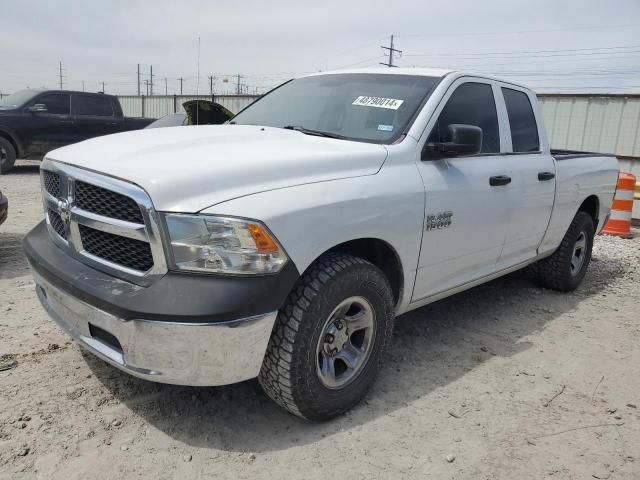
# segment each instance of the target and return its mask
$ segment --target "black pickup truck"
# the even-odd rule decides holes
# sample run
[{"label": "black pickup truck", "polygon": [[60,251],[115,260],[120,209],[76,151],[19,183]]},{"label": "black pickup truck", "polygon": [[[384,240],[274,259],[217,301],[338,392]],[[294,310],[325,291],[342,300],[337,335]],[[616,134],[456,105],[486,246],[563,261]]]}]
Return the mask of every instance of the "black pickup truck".
[{"label": "black pickup truck", "polygon": [[16,158],[42,158],[49,150],[98,136],[143,128],[154,119],[132,118],[124,118],[121,106],[117,97],[100,93],[56,90],[24,90],[0,99],[0,174],[7,173],[13,166]]}]

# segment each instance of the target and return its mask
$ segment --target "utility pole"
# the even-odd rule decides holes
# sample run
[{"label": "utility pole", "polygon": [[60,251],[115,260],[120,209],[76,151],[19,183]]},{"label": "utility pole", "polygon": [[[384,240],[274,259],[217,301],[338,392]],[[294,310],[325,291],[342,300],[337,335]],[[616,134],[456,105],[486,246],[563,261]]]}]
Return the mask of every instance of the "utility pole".
[{"label": "utility pole", "polygon": [[153,76],[154,78],[153,72],[153,68],[151,64],[150,69],[150,88],[149,95],[152,96],[153,94]]},{"label": "utility pole", "polygon": [[139,96],[141,95],[140,84],[140,65],[138,62],[137,67],[137,95]]},{"label": "utility pole", "polygon": [[164,78],[165,84],[165,96],[169,95],[168,94],[168,90],[167,77]]},{"label": "utility pole", "polygon": [[215,77],[211,75],[209,77],[208,75],[210,86],[210,95],[213,96],[214,94],[214,90],[213,86],[214,80]]},{"label": "utility pole", "polygon": [[389,58],[388,63],[386,63],[380,62],[381,65],[385,65],[391,68],[392,67],[397,67],[397,66],[393,64],[394,54],[396,52],[398,52],[401,57],[402,51],[394,48],[394,37],[395,36],[391,35],[390,40],[390,45],[389,47],[383,46],[381,46],[381,48],[389,51]]},{"label": "utility pole", "polygon": [[183,95],[183,84],[184,78],[181,77],[179,78],[178,79],[180,83],[180,95]]},{"label": "utility pole", "polygon": [[237,74],[237,80],[236,95],[240,95],[241,93],[241,78],[242,78],[240,74]]},{"label": "utility pole", "polygon": [[85,83],[83,79],[82,81],[82,90],[84,93],[85,89]]},{"label": "utility pole", "polygon": [[60,90],[64,89],[63,88],[63,72],[62,61],[59,61],[59,82]]},{"label": "utility pole", "polygon": [[105,93],[105,83],[103,80],[102,85],[102,93]]},{"label": "utility pole", "polygon": [[146,95],[149,96],[149,81],[145,79],[144,81],[146,89]]}]

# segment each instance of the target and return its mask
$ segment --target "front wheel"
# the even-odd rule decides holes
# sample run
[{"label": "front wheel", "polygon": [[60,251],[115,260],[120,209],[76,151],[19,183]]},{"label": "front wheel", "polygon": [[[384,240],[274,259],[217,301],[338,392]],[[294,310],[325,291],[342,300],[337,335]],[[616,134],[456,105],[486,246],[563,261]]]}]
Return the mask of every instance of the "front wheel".
[{"label": "front wheel", "polygon": [[393,325],[393,300],[390,285],[384,274],[372,264],[358,257],[337,253],[323,256],[307,270],[296,285],[277,318],[259,377],[259,381],[268,396],[291,413],[309,420],[324,421],[344,413],[359,402],[373,382],[386,346],[390,341]]},{"label": "front wheel", "polygon": [[0,136],[0,174],[5,174],[9,172],[13,167],[16,159],[16,152],[13,146],[10,141],[5,138]]},{"label": "front wheel", "polygon": [[552,289],[565,292],[574,290],[580,285],[586,273],[591,258],[595,227],[592,217],[585,212],[579,211],[574,218],[559,247],[552,255],[538,262],[534,267],[538,281],[542,286]]}]

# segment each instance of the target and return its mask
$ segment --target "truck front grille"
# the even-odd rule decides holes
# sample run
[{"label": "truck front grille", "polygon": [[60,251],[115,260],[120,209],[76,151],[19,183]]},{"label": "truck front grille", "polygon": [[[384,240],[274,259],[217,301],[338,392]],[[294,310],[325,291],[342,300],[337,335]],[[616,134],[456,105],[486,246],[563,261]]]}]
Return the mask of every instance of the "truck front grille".
[{"label": "truck front grille", "polygon": [[166,274],[167,269],[159,222],[148,195],[136,185],[79,168],[45,159],[42,164],[42,189],[48,193],[43,198],[48,227],[52,240],[72,257],[97,269],[140,285],[150,285],[154,279]]},{"label": "truck front grille", "polygon": [[47,192],[54,197],[59,199],[62,197],[61,193],[60,180],[60,176],[56,173],[48,171],[42,171],[44,185]]},{"label": "truck front grille", "polygon": [[149,243],[112,234],[91,228],[83,225],[79,225],[80,236],[84,250],[89,253],[113,263],[138,271],[148,271],[153,265],[153,258]]},{"label": "truck front grille", "polygon": [[80,208],[87,211],[108,217],[139,224],[145,224],[139,206],[133,199],[115,192],[90,184],[80,181],[76,181],[75,186],[75,205]]},{"label": "truck front grille", "polygon": [[64,223],[60,215],[55,211],[49,208],[48,213],[49,222],[52,227],[57,234],[62,238],[66,239],[66,231]]}]

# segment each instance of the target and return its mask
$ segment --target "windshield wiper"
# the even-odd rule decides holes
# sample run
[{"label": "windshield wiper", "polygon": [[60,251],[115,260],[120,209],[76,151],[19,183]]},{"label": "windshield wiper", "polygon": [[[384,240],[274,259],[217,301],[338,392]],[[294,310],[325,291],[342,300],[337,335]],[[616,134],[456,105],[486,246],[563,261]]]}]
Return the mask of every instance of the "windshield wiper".
[{"label": "windshield wiper", "polygon": [[298,131],[305,134],[337,139],[346,139],[346,137],[338,134],[310,129],[304,127],[302,126],[288,125],[281,128]]}]

